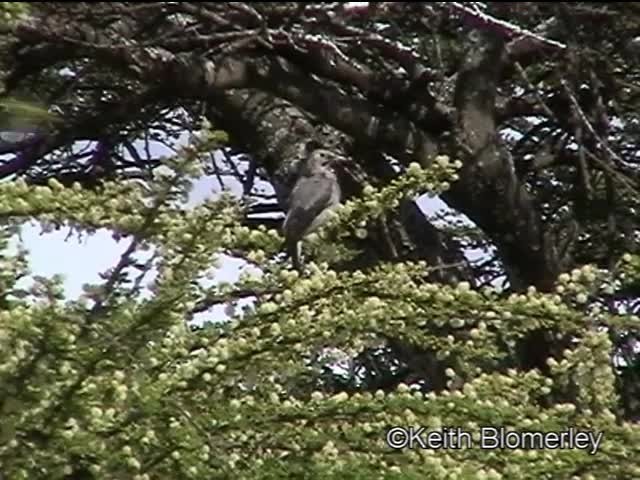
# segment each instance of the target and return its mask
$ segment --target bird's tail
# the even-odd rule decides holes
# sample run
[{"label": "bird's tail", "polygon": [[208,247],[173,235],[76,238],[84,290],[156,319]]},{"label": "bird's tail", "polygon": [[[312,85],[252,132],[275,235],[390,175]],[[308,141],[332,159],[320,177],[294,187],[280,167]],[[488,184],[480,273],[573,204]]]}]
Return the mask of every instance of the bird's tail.
[{"label": "bird's tail", "polygon": [[294,269],[301,273],[302,271],[302,267],[300,259],[301,255],[301,243],[298,241],[290,241],[286,243],[286,247],[287,255],[291,258],[292,264]]}]

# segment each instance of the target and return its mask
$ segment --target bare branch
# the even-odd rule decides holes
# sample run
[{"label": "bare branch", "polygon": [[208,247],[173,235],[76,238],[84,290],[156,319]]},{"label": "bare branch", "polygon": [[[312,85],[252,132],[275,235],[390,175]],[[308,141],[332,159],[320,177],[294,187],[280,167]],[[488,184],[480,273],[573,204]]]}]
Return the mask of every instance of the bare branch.
[{"label": "bare branch", "polygon": [[538,43],[542,46],[551,47],[562,50],[568,48],[564,43],[549,39],[532,32],[506,21],[498,19],[481,11],[478,7],[470,7],[458,2],[438,2],[439,5],[445,8],[450,9],[458,13],[473,26],[480,27],[507,38],[520,37],[525,37]]}]

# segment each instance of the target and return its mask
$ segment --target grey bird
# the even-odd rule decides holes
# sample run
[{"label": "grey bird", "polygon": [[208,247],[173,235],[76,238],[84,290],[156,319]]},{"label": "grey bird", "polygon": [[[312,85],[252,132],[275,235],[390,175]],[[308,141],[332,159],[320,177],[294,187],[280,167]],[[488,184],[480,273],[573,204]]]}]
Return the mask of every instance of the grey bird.
[{"label": "grey bird", "polygon": [[341,199],[341,191],[333,166],[344,161],[344,158],[328,150],[322,149],[316,149],[309,155],[291,192],[288,203],[289,207],[282,227],[285,239],[285,246],[295,269],[301,271],[300,252],[300,241],[307,235],[319,228],[329,218],[329,212],[339,204]]}]

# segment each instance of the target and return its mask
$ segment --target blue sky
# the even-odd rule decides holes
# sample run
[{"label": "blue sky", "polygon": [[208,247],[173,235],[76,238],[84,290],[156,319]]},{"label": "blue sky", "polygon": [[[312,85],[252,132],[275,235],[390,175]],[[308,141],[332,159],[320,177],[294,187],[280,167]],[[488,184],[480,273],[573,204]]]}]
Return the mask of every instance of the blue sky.
[{"label": "blue sky", "polygon": [[[125,238],[118,241],[114,240],[109,230],[103,229],[91,235],[83,234],[81,239],[77,234],[69,235],[69,229],[65,228],[49,233],[43,233],[37,221],[31,221],[22,225],[20,237],[24,246],[29,250],[29,260],[32,274],[48,277],[58,274],[63,276],[66,296],[71,299],[82,295],[84,283],[103,283],[99,275],[115,265],[128,246],[131,238]],[[235,282],[243,268],[243,262],[226,256],[216,271],[214,282]],[[216,194],[217,181],[210,177],[205,177],[194,184],[188,203],[193,206]],[[202,319],[217,319],[224,316],[223,306],[201,315]],[[16,236],[13,243],[13,248],[19,242]],[[20,286],[26,286],[31,282],[23,281]],[[145,256],[139,255],[136,258],[148,258],[149,252]],[[145,281],[150,281],[152,276]]]}]

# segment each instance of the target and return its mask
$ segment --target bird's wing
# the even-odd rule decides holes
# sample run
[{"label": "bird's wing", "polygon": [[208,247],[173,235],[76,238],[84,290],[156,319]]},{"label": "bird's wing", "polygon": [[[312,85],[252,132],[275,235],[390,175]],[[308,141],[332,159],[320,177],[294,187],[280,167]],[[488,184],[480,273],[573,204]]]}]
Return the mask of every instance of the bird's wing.
[{"label": "bird's wing", "polygon": [[285,219],[283,226],[285,237],[295,240],[300,240],[316,217],[326,208],[331,205],[332,198],[334,194],[334,181],[328,178],[321,176],[311,176],[309,177],[302,177],[296,184],[291,193],[289,204],[290,208]]}]

